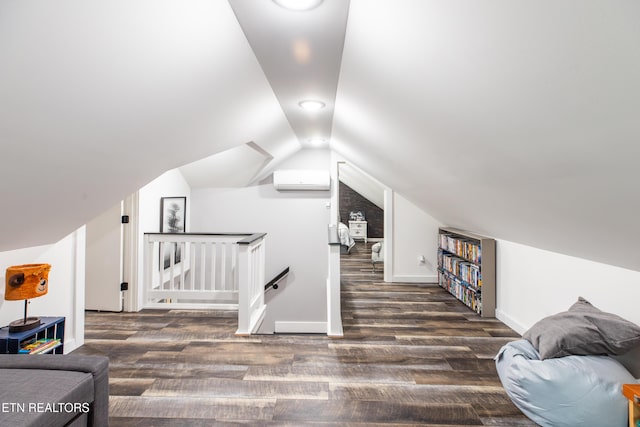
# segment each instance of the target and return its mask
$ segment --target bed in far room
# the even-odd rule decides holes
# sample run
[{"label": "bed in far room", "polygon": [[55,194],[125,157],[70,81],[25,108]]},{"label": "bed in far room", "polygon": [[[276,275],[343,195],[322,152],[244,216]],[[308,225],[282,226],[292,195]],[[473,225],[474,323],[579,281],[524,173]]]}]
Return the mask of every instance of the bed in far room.
[{"label": "bed in far room", "polygon": [[340,222],[338,225],[338,235],[340,240],[341,248],[341,253],[349,254],[352,248],[354,247],[355,243],[354,239],[350,236],[349,228],[344,224]]}]

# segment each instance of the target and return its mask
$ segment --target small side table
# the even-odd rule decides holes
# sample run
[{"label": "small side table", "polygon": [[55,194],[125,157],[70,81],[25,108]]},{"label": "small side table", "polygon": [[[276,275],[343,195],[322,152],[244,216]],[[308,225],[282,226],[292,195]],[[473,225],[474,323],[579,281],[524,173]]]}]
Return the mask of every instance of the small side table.
[{"label": "small side table", "polygon": [[65,317],[40,317],[41,323],[37,328],[22,332],[9,332],[9,326],[0,328],[0,354],[17,354],[24,344],[32,340],[45,339],[60,339],[60,344],[43,352],[49,354],[64,354],[64,339]]},{"label": "small side table", "polygon": [[353,239],[363,239],[366,245],[367,242],[367,221],[349,221],[349,230],[350,234]]},{"label": "small side table", "polygon": [[624,395],[629,401],[629,427],[637,427],[640,423],[640,384],[623,384],[622,391]]}]

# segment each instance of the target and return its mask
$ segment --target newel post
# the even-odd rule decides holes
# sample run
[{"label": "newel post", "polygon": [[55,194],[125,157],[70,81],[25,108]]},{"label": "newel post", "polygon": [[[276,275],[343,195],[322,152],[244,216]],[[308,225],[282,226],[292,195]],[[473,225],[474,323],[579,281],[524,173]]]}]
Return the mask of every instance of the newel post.
[{"label": "newel post", "polygon": [[238,242],[238,273],[237,277],[238,283],[238,328],[235,335],[248,336],[255,332],[261,324],[264,318],[266,311],[266,306],[264,302],[265,252],[265,243],[264,234],[260,237],[255,239],[245,239]]}]

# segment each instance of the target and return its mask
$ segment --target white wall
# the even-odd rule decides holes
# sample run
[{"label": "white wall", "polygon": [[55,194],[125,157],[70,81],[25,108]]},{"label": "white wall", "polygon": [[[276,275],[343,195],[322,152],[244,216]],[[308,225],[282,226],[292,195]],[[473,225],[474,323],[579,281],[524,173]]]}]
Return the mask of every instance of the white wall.
[{"label": "white wall", "polygon": [[[496,317],[521,334],[542,318],[566,310],[581,296],[603,311],[611,312],[640,325],[640,310],[638,310],[638,293],[640,289],[640,272],[547,251],[503,240],[497,240],[497,304]],[[640,376],[638,359],[632,365],[626,365],[636,376]]]},{"label": "white wall", "polygon": [[[397,193],[393,193],[393,230],[392,234],[393,246],[392,282],[437,282],[437,242],[438,229],[441,225],[439,222],[409,201]],[[417,258],[424,256],[425,262],[420,264]]]},{"label": "white wall", "polygon": [[567,310],[581,295],[602,310],[612,312],[640,325],[637,295],[640,290],[640,272],[625,269],[543,250],[503,240],[497,240],[497,314],[500,319],[521,334],[543,317]]},{"label": "white wall", "polygon": [[122,310],[122,296],[120,290],[120,284],[122,280],[122,268],[123,226],[121,222],[122,210],[122,201],[86,224],[86,265],[85,310],[100,310],[117,312]]},{"label": "white wall", "polygon": [[[184,177],[178,169],[174,169],[165,173],[139,190],[138,195],[138,252],[137,285],[141,290],[144,285],[143,277],[144,271],[144,232],[160,232],[160,205],[162,197],[179,197],[186,196],[186,214],[185,231],[190,232],[193,228],[191,218],[192,206],[191,189]],[[142,309],[142,293],[137,291],[137,303],[133,309]],[[195,230],[200,231],[196,227]]]},{"label": "white wall", "polygon": [[29,316],[66,316],[65,327],[65,354],[71,351],[84,343],[84,326],[85,228],[82,227],[54,244],[27,248],[0,253],[0,321],[0,325],[6,325],[12,321],[23,317],[24,303],[20,301],[4,301],[4,294],[6,270],[8,266],[32,263],[47,263],[52,266],[49,276],[49,286],[48,293],[44,296],[30,300],[28,311]]},{"label": "white wall", "polygon": [[[201,232],[266,232],[266,276],[268,281],[289,265],[290,271],[288,278],[281,282],[278,290],[271,290],[266,293],[267,312],[261,332],[268,333],[273,332],[278,321],[278,331],[320,332],[327,320],[326,292],[327,268],[327,226],[329,222],[329,210],[327,204],[330,200],[330,191],[297,191],[279,192],[275,190],[270,177],[257,184],[246,188],[200,189],[192,191],[192,229]],[[330,155],[329,150],[302,150],[280,165],[279,169],[329,169]]]}]

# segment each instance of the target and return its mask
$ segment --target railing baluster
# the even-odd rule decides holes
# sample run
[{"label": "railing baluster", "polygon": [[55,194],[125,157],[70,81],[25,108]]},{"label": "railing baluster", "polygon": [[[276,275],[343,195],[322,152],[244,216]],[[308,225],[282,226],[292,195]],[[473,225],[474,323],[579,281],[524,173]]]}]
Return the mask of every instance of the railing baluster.
[{"label": "railing baluster", "polygon": [[171,291],[175,290],[174,284],[174,280],[175,252],[176,247],[175,243],[171,242],[170,244],[169,242],[169,280],[170,285],[169,287]]},{"label": "railing baluster", "polygon": [[203,291],[205,290],[206,272],[206,260],[207,260],[206,256],[207,248],[209,244],[205,242],[201,242],[199,246],[200,248],[200,271],[199,290]]},{"label": "railing baluster", "polygon": [[226,290],[226,263],[227,243],[225,242],[221,244],[220,268],[220,282],[217,288],[219,290]]},{"label": "railing baluster", "polygon": [[211,245],[211,253],[209,258],[211,263],[210,270],[210,279],[208,289],[214,291],[212,290],[216,290],[216,272],[217,268],[216,267],[217,261],[218,243],[213,242]]},{"label": "railing baluster", "polygon": [[190,242],[189,245],[190,250],[189,265],[189,290],[195,290],[195,276],[194,272],[196,271],[195,267],[196,253],[196,242]]},{"label": "railing baluster", "polygon": [[186,249],[185,242],[180,242],[179,245],[179,252],[181,257],[180,260],[180,280],[179,285],[180,289],[186,290],[185,277],[186,252]]},{"label": "railing baluster", "polygon": [[165,284],[162,275],[162,267],[164,260],[164,242],[158,242],[158,246],[159,246],[158,252],[160,255],[160,261],[158,264],[158,269],[156,270],[158,273],[158,277],[160,278],[158,282],[158,288],[163,289],[165,288]]},{"label": "railing baluster", "polygon": [[228,289],[231,290],[235,290],[237,283],[237,272],[238,250],[238,245],[234,243],[231,247],[231,269],[232,273]]}]

